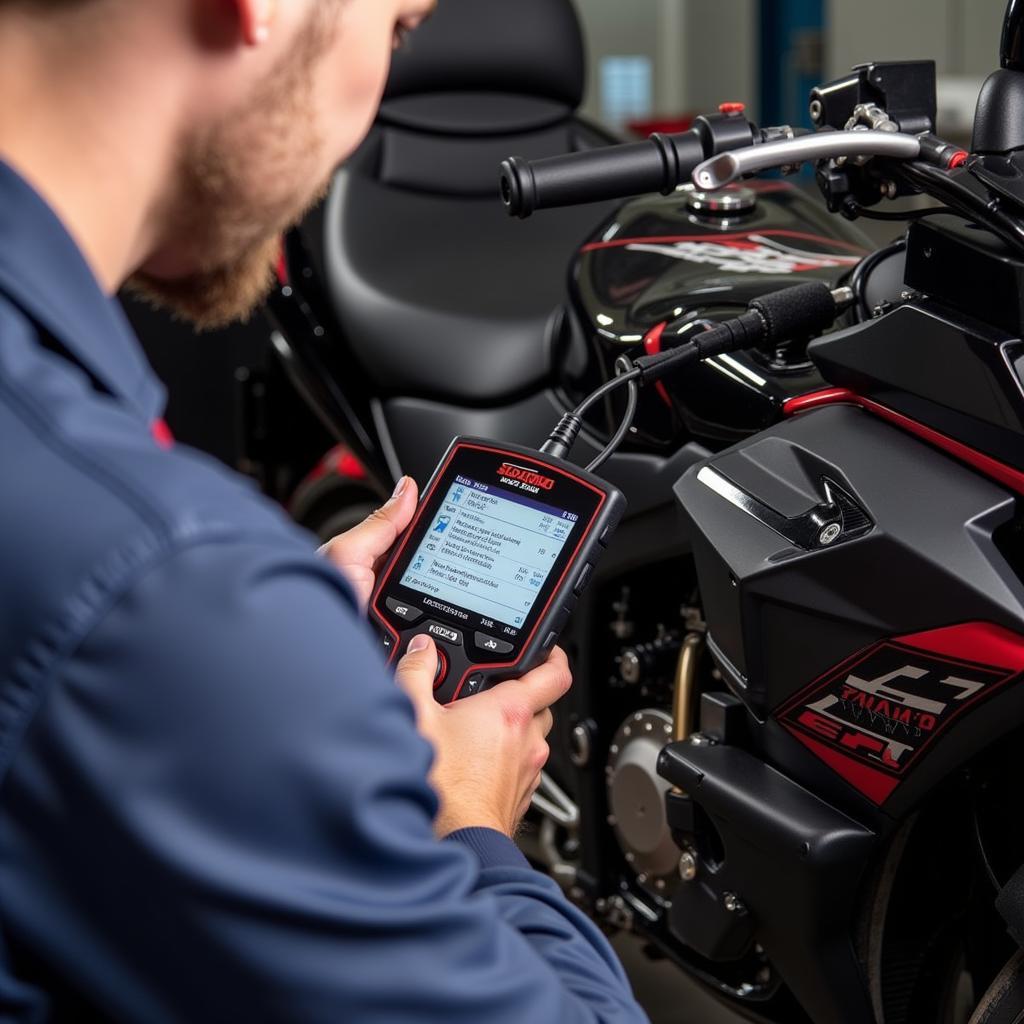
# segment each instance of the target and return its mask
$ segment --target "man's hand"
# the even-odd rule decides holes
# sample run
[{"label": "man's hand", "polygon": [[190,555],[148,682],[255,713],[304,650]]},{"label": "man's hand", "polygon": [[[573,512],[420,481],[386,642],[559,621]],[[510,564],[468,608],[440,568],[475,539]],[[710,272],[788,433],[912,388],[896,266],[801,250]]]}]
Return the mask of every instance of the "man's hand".
[{"label": "man's hand", "polygon": [[409,477],[403,477],[399,482],[391,499],[356,527],[337,537],[321,548],[321,552],[343,573],[353,587],[361,609],[365,613],[376,582],[376,575],[397,539],[409,524],[416,510],[418,494],[416,483]]},{"label": "man's hand", "polygon": [[436,759],[430,778],[442,802],[434,828],[440,837],[467,827],[490,827],[512,837],[529,805],[550,752],[546,740],[554,721],[550,709],[571,686],[571,676],[566,655],[556,647],[545,664],[517,680],[510,680],[480,694],[443,706],[434,701],[433,688],[437,655],[433,640],[423,634],[414,638],[397,668],[396,679],[415,706],[419,730],[435,747]]}]

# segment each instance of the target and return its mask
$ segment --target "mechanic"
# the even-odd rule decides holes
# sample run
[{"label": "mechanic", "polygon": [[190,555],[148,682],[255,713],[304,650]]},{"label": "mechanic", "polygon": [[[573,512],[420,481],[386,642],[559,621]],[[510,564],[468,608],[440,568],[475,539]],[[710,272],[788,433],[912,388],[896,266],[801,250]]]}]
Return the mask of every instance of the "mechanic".
[{"label": "mechanic", "polygon": [[0,1016],[3,1020],[559,1022],[643,1020],[621,969],[599,931],[524,859],[510,840],[539,780],[553,705],[571,682],[563,653],[526,677],[444,709],[431,698],[436,651],[427,637],[415,639],[392,680],[362,616],[377,566],[415,511],[416,486],[405,479],[382,510],[317,556],[310,541],[242,480],[172,441],[159,419],[165,398],[113,296],[125,281],[203,326],[245,317],[265,294],[280,235],[320,194],[333,169],[363,139],[382,94],[393,42],[430,14],[426,0],[0,0],[0,715]]}]

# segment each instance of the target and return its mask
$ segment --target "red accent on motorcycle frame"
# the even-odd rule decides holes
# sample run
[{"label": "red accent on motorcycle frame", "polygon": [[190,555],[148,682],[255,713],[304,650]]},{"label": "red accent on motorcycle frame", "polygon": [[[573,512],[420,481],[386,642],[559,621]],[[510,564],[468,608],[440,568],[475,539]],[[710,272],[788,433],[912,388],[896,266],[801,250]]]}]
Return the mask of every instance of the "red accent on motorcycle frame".
[{"label": "red accent on motorcycle frame", "polygon": [[1024,494],[1024,473],[887,407],[844,388],[829,388],[791,399],[784,404],[783,411],[788,416],[823,406],[843,403],[856,405],[944,451],[990,478],[1019,493]]},{"label": "red accent on motorcycle frame", "polygon": [[[828,388],[791,399],[784,406],[784,413],[788,416],[834,404],[853,404],[932,445],[1018,493],[1024,494],[1024,473],[914,420],[845,388]],[[974,622],[906,635],[893,639],[902,645],[935,655],[957,658],[984,666],[1018,673],[1024,671],[1024,638],[992,623]],[[901,781],[860,763],[823,743],[793,729],[789,732],[852,786],[877,804],[884,803]],[[812,692],[817,684],[817,680],[794,701],[790,701],[776,712],[776,717],[786,714],[807,692]]]},{"label": "red accent on motorcycle frame", "polygon": [[[662,350],[661,342],[665,330],[668,326],[668,322],[662,322],[650,330],[644,338],[643,343],[646,355],[658,355]],[[654,388],[665,404],[671,408],[672,402],[664,382],[657,381]]]},{"label": "red accent on motorcycle frame", "polygon": [[368,479],[369,474],[362,462],[345,446],[339,445],[329,451],[312,470],[302,483],[306,484],[311,483],[333,472],[344,479],[362,482]]},{"label": "red accent on motorcycle frame", "polygon": [[275,274],[279,285],[283,287],[288,285],[290,280],[286,254],[284,240],[282,239],[275,267]]}]

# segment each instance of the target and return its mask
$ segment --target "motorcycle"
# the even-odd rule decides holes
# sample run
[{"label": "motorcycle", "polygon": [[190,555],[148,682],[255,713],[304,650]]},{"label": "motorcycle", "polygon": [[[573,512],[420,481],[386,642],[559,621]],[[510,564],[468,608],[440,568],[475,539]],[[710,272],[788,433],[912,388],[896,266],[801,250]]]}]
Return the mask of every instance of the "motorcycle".
[{"label": "motorcycle", "polygon": [[[735,104],[698,120],[690,133],[505,162],[501,196],[513,214],[594,201],[609,204],[573,260],[567,302],[543,322],[543,367],[518,368],[511,392],[481,370],[505,357],[500,349],[430,348],[432,395],[412,395],[406,367],[370,366],[347,342],[329,267],[297,235],[288,242],[288,279],[271,306],[280,326],[274,342],[297,382],[368,480],[386,481],[401,470],[423,478],[454,433],[539,445],[556,420],[635,359],[698,349],[701,338],[794,281],[822,281],[843,310],[828,330],[767,331],[764,345],[721,351],[651,385],[623,430],[630,407],[612,386],[586,417],[574,459],[589,462],[614,438],[619,443],[600,471],[630,499],[630,509],[564,637],[578,683],[558,713],[550,763],[524,846],[605,927],[632,931],[746,1019],[784,1024],[956,1024],[1024,1021],[1024,828],[1014,811],[1022,762],[1024,642],[1024,341],[1024,118],[1024,1],[1008,4],[1000,68],[984,84],[970,154],[936,136],[935,67],[930,61],[869,63],[811,93],[811,131],[753,126]],[[911,221],[903,239],[876,252],[850,223],[890,200],[923,195],[941,204],[898,214]],[[828,210],[782,179],[749,176],[812,162]],[[353,187],[344,177],[327,207]]]}]

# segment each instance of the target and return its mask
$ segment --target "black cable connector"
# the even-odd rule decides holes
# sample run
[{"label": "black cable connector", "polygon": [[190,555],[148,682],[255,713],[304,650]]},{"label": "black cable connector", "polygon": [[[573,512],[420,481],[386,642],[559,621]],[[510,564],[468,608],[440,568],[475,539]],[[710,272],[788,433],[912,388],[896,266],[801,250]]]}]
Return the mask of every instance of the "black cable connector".
[{"label": "black cable connector", "polygon": [[750,303],[748,312],[729,320],[718,323],[693,336],[676,348],[631,360],[623,356],[616,361],[617,376],[593,392],[570,413],[564,415],[540,451],[561,459],[567,458],[582,428],[584,415],[589,408],[617,388],[627,386],[630,390],[626,413],[617,432],[590,466],[591,470],[602,465],[627,436],[636,410],[638,386],[646,386],[699,361],[718,355],[739,350],[759,348],[771,351],[793,338],[819,335],[832,326],[840,309],[852,300],[852,291],[844,298],[841,290],[834,293],[826,282],[816,281],[793,286],[761,297]]},{"label": "black cable connector", "polygon": [[582,427],[582,419],[574,413],[567,413],[561,419],[544,444],[540,449],[541,453],[560,459],[565,459],[573,448]]},{"label": "black cable connector", "polygon": [[804,283],[763,296],[750,303],[748,312],[738,317],[719,323],[702,333],[693,335],[685,345],[651,356],[639,357],[633,364],[640,369],[641,383],[646,386],[688,365],[716,355],[751,348],[773,349],[784,342],[799,336],[812,336],[822,333],[832,325],[838,312],[837,302],[828,284],[817,281]]},{"label": "black cable connector", "polygon": [[719,323],[703,332],[692,336],[684,345],[654,355],[641,357],[635,360],[634,365],[640,372],[640,384],[647,386],[689,365],[719,354],[743,348],[753,348],[759,345],[765,333],[765,321],[759,312],[749,312],[737,318]]}]

